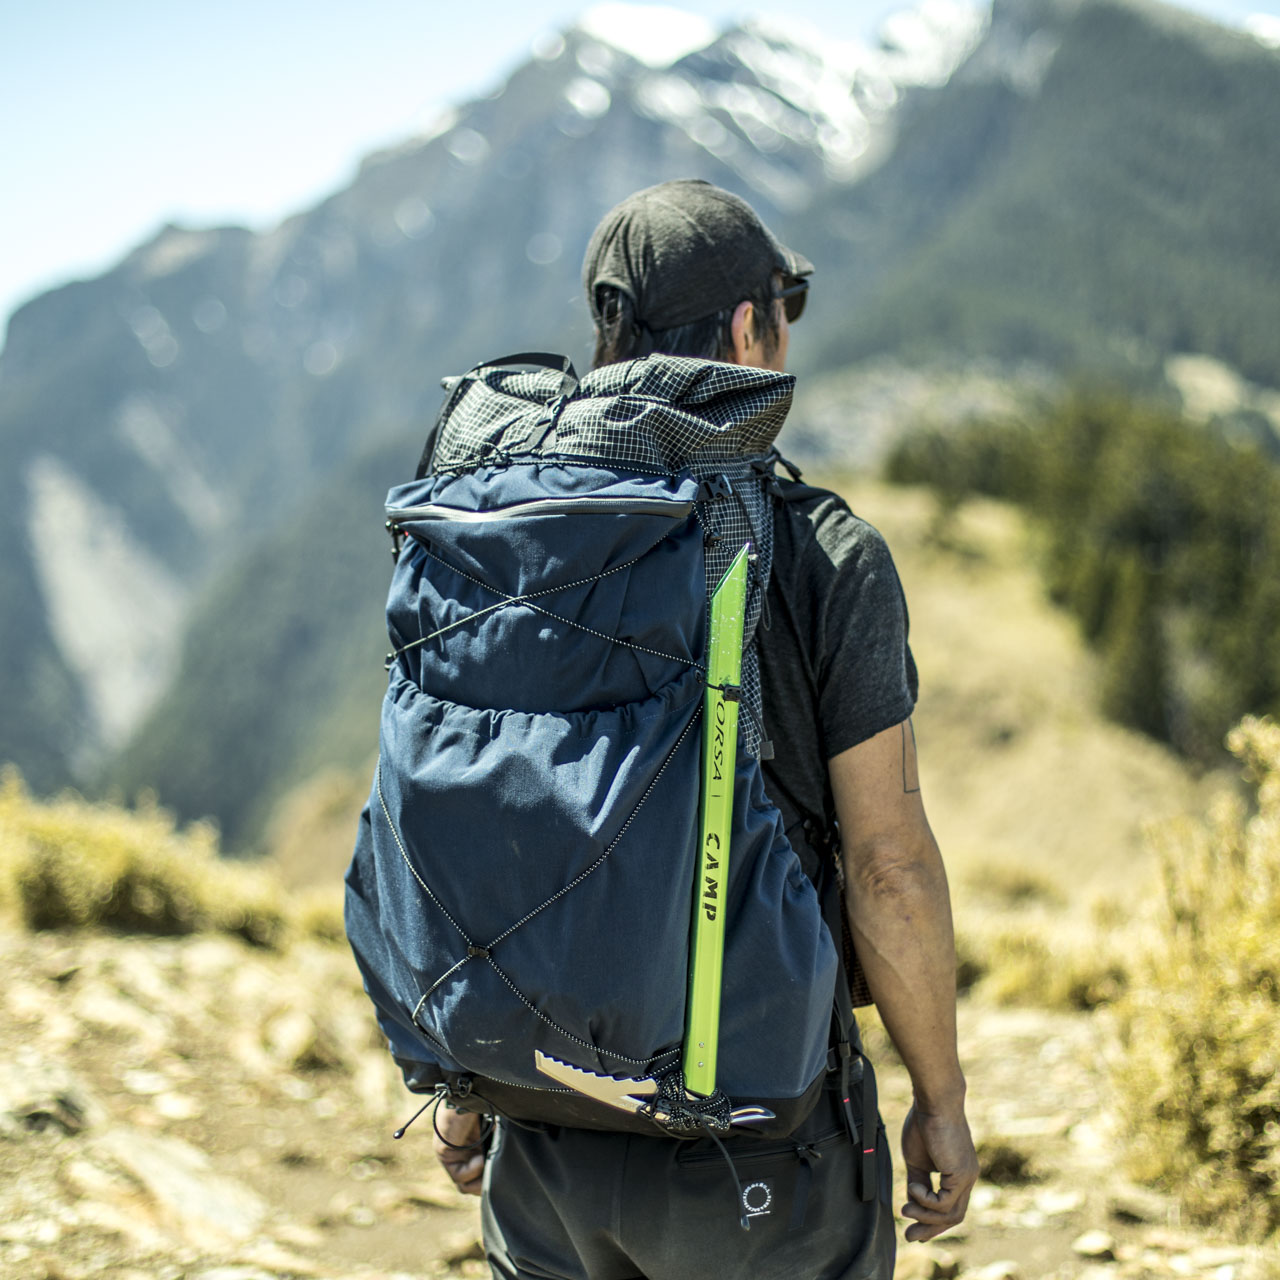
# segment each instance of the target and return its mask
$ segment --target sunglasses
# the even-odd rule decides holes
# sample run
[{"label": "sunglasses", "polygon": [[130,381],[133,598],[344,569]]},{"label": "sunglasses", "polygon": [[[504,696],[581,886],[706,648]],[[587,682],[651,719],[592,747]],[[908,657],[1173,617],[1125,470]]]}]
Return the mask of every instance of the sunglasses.
[{"label": "sunglasses", "polygon": [[774,292],[773,298],[783,300],[785,315],[788,323],[794,323],[803,313],[809,287],[809,279],[798,277],[784,277],[789,283]]}]

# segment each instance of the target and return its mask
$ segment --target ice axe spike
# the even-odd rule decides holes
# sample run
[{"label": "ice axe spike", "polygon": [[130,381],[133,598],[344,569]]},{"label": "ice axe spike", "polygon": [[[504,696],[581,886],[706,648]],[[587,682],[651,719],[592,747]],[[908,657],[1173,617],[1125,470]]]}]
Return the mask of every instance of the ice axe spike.
[{"label": "ice axe spike", "polygon": [[[621,1078],[601,1075],[578,1067],[535,1050],[534,1059],[537,1070],[562,1085],[615,1109],[635,1113],[646,1107],[660,1083],[653,1078]],[[745,1106],[731,1111],[729,1121],[730,1125],[748,1125],[775,1119],[775,1113],[760,1106]],[[668,1116],[664,1109],[656,1107],[653,1117],[660,1124]],[[686,1091],[686,1095],[696,1100],[696,1096]]]}]

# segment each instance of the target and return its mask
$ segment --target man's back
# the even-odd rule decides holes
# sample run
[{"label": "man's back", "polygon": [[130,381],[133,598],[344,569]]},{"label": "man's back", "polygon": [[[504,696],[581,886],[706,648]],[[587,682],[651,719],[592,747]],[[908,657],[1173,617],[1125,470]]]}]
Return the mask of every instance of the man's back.
[{"label": "man's back", "polygon": [[[955,1046],[954,953],[945,873],[921,804],[910,720],[917,690],[901,588],[884,542],[832,495],[783,481],[774,511],[774,568],[751,655],[759,664],[764,726],[757,727],[767,793],[780,808],[805,872],[846,890],[829,923],[851,965],[858,1002],[873,997],[912,1077],[916,1100],[903,1132],[910,1240],[927,1239],[962,1219],[978,1167],[964,1116],[964,1085]],[[773,1145],[739,1134],[722,1151],[711,1142],[501,1123],[487,1155],[477,1117],[443,1113],[436,1151],[462,1190],[484,1193],[485,1247],[495,1276],[601,1280],[682,1280],[684,1276],[802,1277],[889,1276],[894,1257],[890,1156],[878,1119],[871,1066],[836,1043],[816,1107],[794,1134]],[[773,370],[785,368],[790,324],[800,317],[812,265],[777,242],[742,201],[705,183],[676,182],[638,193],[604,217],[587,250],[583,279],[596,333],[596,366],[663,352]],[[753,1024],[763,1044],[773,1032],[772,1005],[761,1003]]]}]

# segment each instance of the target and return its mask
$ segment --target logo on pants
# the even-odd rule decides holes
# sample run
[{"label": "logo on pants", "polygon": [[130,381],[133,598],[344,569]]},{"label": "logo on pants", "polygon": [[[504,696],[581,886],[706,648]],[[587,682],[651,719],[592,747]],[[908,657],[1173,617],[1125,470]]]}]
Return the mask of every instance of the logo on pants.
[{"label": "logo on pants", "polygon": [[742,1204],[745,1215],[749,1218],[753,1218],[770,1214],[772,1201],[772,1192],[770,1186],[767,1182],[757,1181],[746,1186],[742,1192]]}]

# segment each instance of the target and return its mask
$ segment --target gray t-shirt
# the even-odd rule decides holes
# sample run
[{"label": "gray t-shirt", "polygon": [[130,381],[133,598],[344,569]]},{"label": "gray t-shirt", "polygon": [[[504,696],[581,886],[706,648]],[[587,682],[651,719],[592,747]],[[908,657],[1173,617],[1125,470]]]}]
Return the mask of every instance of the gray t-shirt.
[{"label": "gray t-shirt", "polygon": [[910,717],[917,698],[917,671],[908,643],[908,617],[905,599],[889,549],[879,532],[852,513],[846,503],[832,492],[782,479],[783,500],[776,509],[774,556],[766,610],[757,631],[766,737],[773,742],[774,758],[763,763],[766,791],[781,810],[789,834],[811,876],[818,870],[800,830],[806,817],[831,825],[835,810],[827,769],[827,760]]}]

